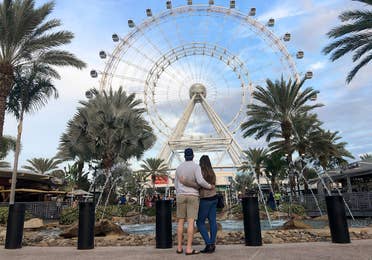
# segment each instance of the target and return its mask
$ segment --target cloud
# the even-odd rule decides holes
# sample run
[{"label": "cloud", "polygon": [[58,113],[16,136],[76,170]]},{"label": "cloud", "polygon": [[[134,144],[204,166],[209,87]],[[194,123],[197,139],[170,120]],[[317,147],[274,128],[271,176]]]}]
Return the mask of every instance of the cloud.
[{"label": "cloud", "polygon": [[327,63],[326,61],[318,61],[318,62],[311,64],[309,67],[311,71],[320,70],[325,68]]}]

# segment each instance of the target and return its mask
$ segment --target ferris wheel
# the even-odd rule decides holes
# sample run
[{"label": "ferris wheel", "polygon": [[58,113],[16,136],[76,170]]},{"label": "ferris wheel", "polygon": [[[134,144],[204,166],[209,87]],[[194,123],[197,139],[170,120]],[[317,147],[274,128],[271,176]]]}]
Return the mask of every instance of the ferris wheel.
[{"label": "ferris wheel", "polygon": [[151,123],[163,138],[164,144],[159,156],[169,162],[172,157],[187,146],[191,146],[200,151],[224,151],[229,153],[234,165],[240,165],[242,149],[233,136],[239,135],[240,124],[244,121],[246,105],[251,101],[251,94],[255,86],[265,84],[265,79],[291,78],[297,80],[302,77],[312,78],[312,71],[301,76],[297,71],[295,59],[302,59],[305,53],[300,50],[288,50],[287,44],[291,39],[291,34],[287,32],[278,37],[273,31],[275,19],[271,18],[264,22],[256,18],[256,8],[252,7],[245,11],[236,10],[236,1],[229,1],[227,6],[218,6],[211,0],[207,1],[203,4],[197,4],[189,0],[183,6],[173,6],[172,1],[166,1],[164,10],[155,15],[151,9],[145,9],[146,18],[142,22],[128,21],[129,33],[122,37],[117,34],[111,36],[116,45],[112,52],[100,51],[99,56],[106,61],[103,71],[94,70],[90,72],[92,77],[100,77],[99,84],[101,89],[115,88],[122,86],[128,93],[136,93],[138,98],[142,99]]}]

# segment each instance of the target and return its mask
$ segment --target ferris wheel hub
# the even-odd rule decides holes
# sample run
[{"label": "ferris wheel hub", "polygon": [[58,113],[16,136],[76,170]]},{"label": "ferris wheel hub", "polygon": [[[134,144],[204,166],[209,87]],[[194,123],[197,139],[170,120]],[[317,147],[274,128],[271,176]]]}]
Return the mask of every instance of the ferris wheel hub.
[{"label": "ferris wheel hub", "polygon": [[195,100],[196,101],[200,101],[201,99],[200,95],[201,97],[202,95],[205,99],[206,97],[206,88],[203,84],[199,83],[196,83],[191,86],[189,91],[190,99],[192,99],[194,95],[196,95]]}]

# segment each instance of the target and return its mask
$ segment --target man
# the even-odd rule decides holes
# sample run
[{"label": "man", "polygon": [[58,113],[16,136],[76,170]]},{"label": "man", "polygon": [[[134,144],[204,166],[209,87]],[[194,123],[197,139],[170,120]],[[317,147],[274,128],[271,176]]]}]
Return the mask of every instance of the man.
[{"label": "man", "polygon": [[282,195],[278,192],[277,191],[274,195],[274,197],[276,204],[276,208],[278,209],[280,204],[281,196]]},{"label": "man", "polygon": [[186,178],[190,180],[193,180],[201,186],[207,189],[211,189],[215,187],[214,186],[205,181],[202,175],[200,166],[193,162],[194,155],[192,148],[188,148],[184,150],[185,162],[179,165],[176,170],[175,181],[175,187],[177,194],[176,198],[177,202],[177,216],[178,220],[177,235],[178,246],[177,247],[177,253],[181,254],[183,251],[182,245],[183,239],[183,231],[185,219],[187,219],[188,224],[187,229],[187,244],[185,252],[186,255],[199,254],[200,252],[192,249],[192,245],[194,230],[194,222],[197,217],[198,213],[199,203],[199,192],[196,188],[192,187],[185,186],[180,182],[180,178]]}]

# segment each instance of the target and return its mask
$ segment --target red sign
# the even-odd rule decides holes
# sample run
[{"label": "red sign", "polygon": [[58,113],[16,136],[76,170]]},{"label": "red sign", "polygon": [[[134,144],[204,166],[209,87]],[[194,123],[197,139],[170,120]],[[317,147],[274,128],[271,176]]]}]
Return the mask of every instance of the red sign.
[{"label": "red sign", "polygon": [[168,184],[168,176],[164,175],[160,176],[155,176],[155,185],[160,184]]}]

